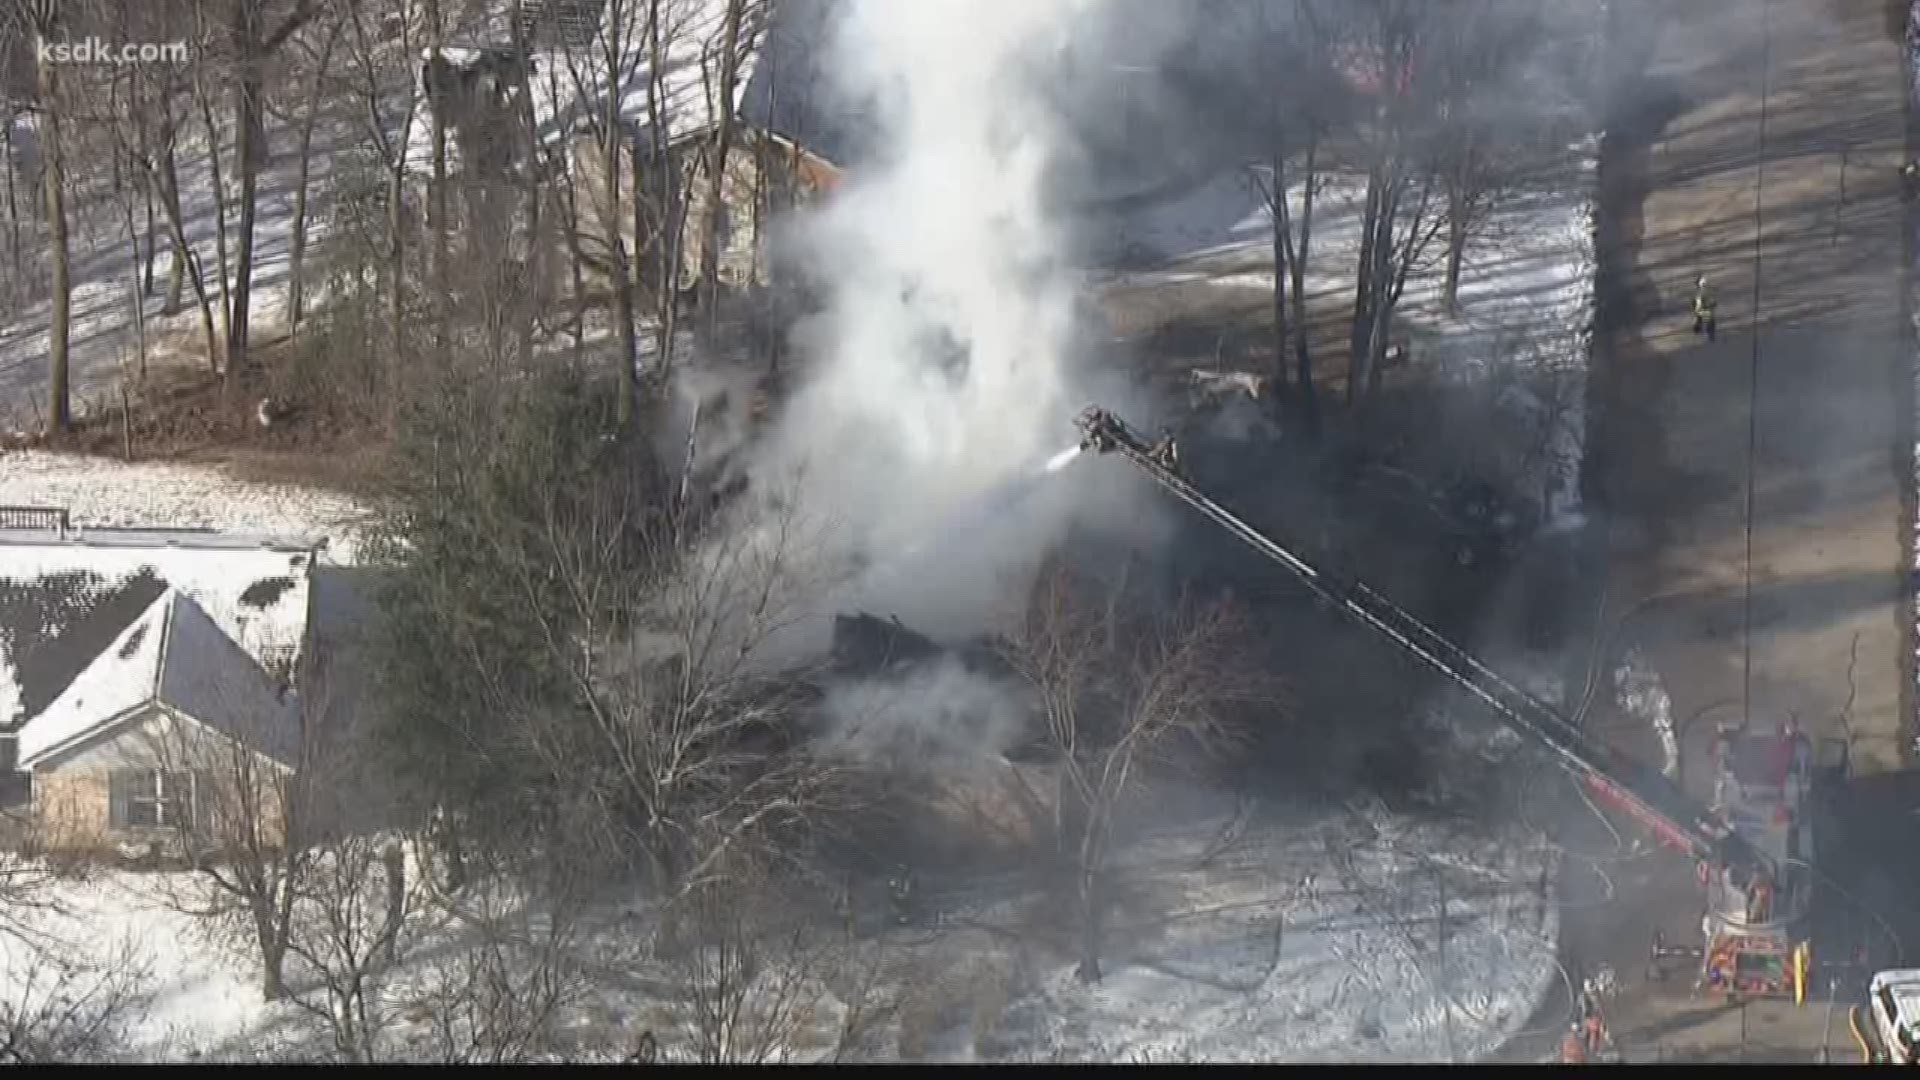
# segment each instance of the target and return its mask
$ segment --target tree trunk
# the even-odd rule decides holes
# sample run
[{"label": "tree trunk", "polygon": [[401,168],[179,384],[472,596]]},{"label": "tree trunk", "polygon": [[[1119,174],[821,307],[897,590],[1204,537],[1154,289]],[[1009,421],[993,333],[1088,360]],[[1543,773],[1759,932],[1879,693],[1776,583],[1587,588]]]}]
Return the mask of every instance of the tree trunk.
[{"label": "tree trunk", "polygon": [[1368,330],[1371,325],[1373,293],[1371,280],[1375,261],[1374,249],[1378,238],[1378,225],[1383,198],[1381,170],[1377,166],[1369,171],[1363,215],[1361,244],[1356,269],[1356,282],[1350,329],[1348,377],[1346,391],[1346,400],[1349,407],[1356,402],[1364,375]]},{"label": "tree trunk", "polygon": [[[618,344],[614,422],[623,431],[632,421],[638,393],[638,348],[635,316],[633,264],[623,237],[624,227],[621,194],[624,159],[628,154],[620,113],[618,74],[628,59],[627,52],[632,45],[623,32],[625,12],[623,4],[602,16],[609,23],[601,39],[607,78],[604,107],[596,137],[606,180],[606,202],[601,222],[612,263],[610,284]],[[634,173],[634,202],[639,203],[639,169],[636,161]],[[649,24],[657,23],[658,1],[650,11]],[[657,32],[657,26],[650,25],[650,32]]]},{"label": "tree trunk", "polygon": [[263,978],[262,989],[264,1001],[273,1002],[283,999],[287,993],[284,978],[284,947],[277,942],[269,940],[263,949]]},{"label": "tree trunk", "polygon": [[[170,316],[178,311],[188,266],[188,249],[185,242],[178,192],[179,188],[176,160],[172,137],[167,140],[161,159],[159,181],[162,190],[163,210],[167,211],[171,246],[170,270],[166,297],[163,306],[163,312]],[[197,282],[196,294],[204,292],[204,282]],[[213,362],[215,358],[210,349],[208,361]]]},{"label": "tree trunk", "polygon": [[1298,243],[1289,267],[1293,277],[1292,301],[1294,306],[1293,332],[1296,361],[1296,382],[1303,420],[1310,436],[1318,432],[1318,406],[1309,345],[1304,276],[1310,256],[1314,208],[1317,191],[1317,155],[1319,136],[1317,130],[1309,137],[1304,164],[1305,177]]},{"label": "tree trunk", "polygon": [[303,314],[304,300],[304,263],[308,237],[307,212],[310,175],[310,158],[314,128],[321,110],[321,97],[325,76],[341,27],[337,24],[329,32],[321,51],[306,98],[307,109],[302,119],[298,139],[298,167],[289,246],[287,319],[289,334],[297,334]]},{"label": "tree trunk", "polygon": [[709,162],[708,199],[702,231],[701,301],[705,311],[705,335],[712,341],[717,333],[718,279],[722,225],[725,215],[725,179],[735,120],[734,89],[738,74],[739,40],[745,0],[728,0],[723,29],[720,78],[714,93],[718,125]]},{"label": "tree trunk", "polygon": [[144,208],[143,232],[145,245],[141,286],[142,298],[150,296],[154,290],[154,266],[157,254],[152,184],[149,176],[143,175],[141,188],[143,196]]},{"label": "tree trunk", "polygon": [[[431,172],[428,210],[433,241],[432,253],[433,309],[433,350],[436,356],[444,349],[447,336],[449,293],[449,233],[447,192],[446,125],[445,115],[449,102],[442,88],[429,88],[427,96],[431,144]],[[430,36],[430,64],[437,70],[443,62],[442,51],[444,30],[438,0],[426,0],[426,17]],[[471,175],[473,170],[470,162],[468,168],[470,181],[479,182],[482,178]]]},{"label": "tree trunk", "polygon": [[143,383],[147,375],[148,354],[143,292],[141,288],[141,254],[140,237],[134,213],[134,193],[128,178],[128,164],[121,155],[115,154],[113,166],[113,178],[116,195],[121,207],[124,228],[130,248],[130,290],[139,377]]},{"label": "tree trunk", "polygon": [[9,237],[9,259],[13,283],[17,287],[24,277],[22,259],[20,228],[16,191],[16,180],[17,168],[12,133],[16,117],[10,109],[6,118],[6,128],[3,134],[5,158],[5,183]]},{"label": "tree trunk", "polygon": [[[257,180],[261,157],[264,152],[260,102],[262,80],[259,66],[265,58],[256,55],[244,57],[242,74],[235,89],[236,153],[240,184],[239,228],[227,342],[226,390],[230,398],[237,393],[240,380],[249,362],[250,303],[254,248]],[[236,4],[237,9],[250,10],[250,4]],[[249,41],[249,51],[256,47]]]},{"label": "tree trunk", "polygon": [[387,402],[389,423],[396,421],[399,398],[399,375],[406,353],[404,284],[405,276],[404,207],[404,155],[389,165],[387,200],[388,255],[387,282],[389,314],[390,353],[386,374],[388,386]]},{"label": "tree trunk", "polygon": [[381,933],[381,948],[386,964],[390,967],[398,963],[399,934],[405,915],[407,888],[406,883],[404,853],[396,843],[384,848],[381,855],[385,879],[385,910]]},{"label": "tree trunk", "polygon": [[[1379,362],[1385,347],[1385,332],[1392,302],[1387,298],[1394,271],[1395,224],[1401,193],[1401,182],[1395,175],[1382,176],[1376,199],[1370,202],[1370,221],[1364,241],[1366,256],[1363,291],[1366,303],[1356,302],[1356,323],[1348,389],[1348,404],[1355,404],[1362,394],[1377,387],[1380,367]],[[1369,189],[1375,185],[1370,177]]]},{"label": "tree trunk", "polygon": [[1081,929],[1079,959],[1075,974],[1081,982],[1087,984],[1098,982],[1102,977],[1100,963],[1103,941],[1103,918],[1104,899],[1100,891],[1100,845],[1097,837],[1099,813],[1089,809],[1086,833],[1083,837],[1078,862],[1078,884],[1077,895]]},{"label": "tree trunk", "polygon": [[170,146],[162,160],[162,168],[154,182],[159,186],[163,210],[166,216],[173,252],[167,313],[177,310],[183,280],[191,282],[195,296],[211,371],[217,374],[219,349],[211,300],[196,255],[186,241],[183,216]]},{"label": "tree trunk", "polygon": [[1377,298],[1374,305],[1374,316],[1367,343],[1368,352],[1366,369],[1367,375],[1366,391],[1370,397],[1379,390],[1383,379],[1385,354],[1391,335],[1392,318],[1396,304],[1391,296]]},{"label": "tree trunk", "polygon": [[648,33],[648,62],[650,86],[648,97],[650,149],[657,235],[653,244],[659,260],[659,278],[656,288],[656,380],[664,384],[672,371],[679,308],[678,293],[686,224],[678,171],[668,152],[666,137],[667,121],[662,104],[667,97],[665,78],[667,61],[662,31],[662,0],[649,0]]},{"label": "tree trunk", "polygon": [[619,194],[624,148],[619,138],[617,126],[610,124],[603,152],[607,165],[610,208],[606,218],[609,248],[612,254],[613,314],[617,329],[619,348],[616,359],[619,365],[615,417],[616,426],[624,430],[631,423],[638,391],[638,357],[632,268],[622,233]]},{"label": "tree trunk", "polygon": [[565,219],[561,224],[569,261],[569,282],[572,305],[569,330],[573,341],[573,356],[576,366],[584,361],[584,319],[588,301],[586,277],[584,269],[585,255],[581,244],[580,219],[577,188],[578,176],[569,164],[563,166],[565,173],[561,179],[562,209]]},{"label": "tree trunk", "polygon": [[1289,310],[1290,258],[1289,211],[1284,152],[1277,148],[1270,156],[1271,170],[1271,187],[1269,191],[1269,207],[1271,250],[1274,264],[1274,284],[1272,298],[1272,366],[1273,390],[1276,396],[1284,396],[1287,386],[1287,349],[1289,338],[1288,315]]},{"label": "tree trunk", "polygon": [[[224,341],[231,341],[232,312],[230,283],[231,279],[226,240],[227,205],[220,162],[220,139],[219,130],[206,95],[200,94],[201,113],[208,143],[208,157],[215,212],[215,232],[216,266],[218,273],[219,319],[220,338]],[[229,365],[215,365],[221,370],[230,365],[231,357],[227,357]]]},{"label": "tree trunk", "polygon": [[[71,322],[69,248],[64,196],[64,168],[59,121],[58,82],[55,64],[37,48],[37,98],[43,120],[40,132],[43,162],[43,192],[48,229],[51,277],[48,346],[49,432],[58,437],[68,433],[71,423],[69,372],[69,353]],[[43,43],[47,36],[43,27],[35,34]]]},{"label": "tree trunk", "polygon": [[[283,880],[278,889],[263,886],[261,879],[249,881],[247,901],[252,911],[256,940],[261,950],[262,966],[262,991],[264,1000],[270,1002],[281,1000],[287,993],[284,976],[285,960],[288,949],[288,905],[285,901],[290,899],[291,885]],[[264,876],[266,868],[259,868]]]},{"label": "tree trunk", "polygon": [[1465,205],[1458,184],[1450,182],[1448,193],[1448,238],[1443,293],[1444,308],[1451,317],[1459,314],[1459,287],[1466,237]]},{"label": "tree trunk", "polygon": [[[528,295],[524,313],[517,321],[515,356],[518,365],[524,368],[531,359],[537,313],[543,310],[551,294],[547,276],[549,265],[543,240],[542,189],[537,163],[540,151],[536,129],[529,75],[524,75],[518,100],[520,107],[520,129],[517,135],[519,156],[522,162],[521,176],[522,216],[525,230],[526,276]],[[527,48],[518,19],[513,21],[512,39],[517,55],[527,55]]]}]

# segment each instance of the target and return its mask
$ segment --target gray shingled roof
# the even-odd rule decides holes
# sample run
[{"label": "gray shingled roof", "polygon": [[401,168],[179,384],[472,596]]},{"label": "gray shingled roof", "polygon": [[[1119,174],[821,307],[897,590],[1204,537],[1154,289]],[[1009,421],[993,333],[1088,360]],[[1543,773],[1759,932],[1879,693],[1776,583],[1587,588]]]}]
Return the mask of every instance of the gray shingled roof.
[{"label": "gray shingled roof", "polygon": [[192,598],[170,588],[113,640],[46,709],[26,724],[19,734],[20,765],[26,769],[87,742],[159,705],[230,737],[269,758],[290,766],[297,761],[298,715],[291,695],[282,695],[272,677],[238,646]]}]

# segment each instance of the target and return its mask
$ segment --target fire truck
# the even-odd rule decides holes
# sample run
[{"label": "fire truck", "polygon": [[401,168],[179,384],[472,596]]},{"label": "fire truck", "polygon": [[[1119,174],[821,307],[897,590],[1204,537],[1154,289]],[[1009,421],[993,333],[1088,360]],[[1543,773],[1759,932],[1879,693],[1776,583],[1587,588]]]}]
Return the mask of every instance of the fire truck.
[{"label": "fire truck", "polygon": [[1808,790],[1815,772],[1807,740],[1790,726],[1777,736],[1724,731],[1716,749],[1716,797],[1712,806],[1700,803],[1663,774],[1592,740],[1570,721],[1365,584],[1317,566],[1248,524],[1189,482],[1167,437],[1152,443],[1110,411],[1094,405],[1078,416],[1082,451],[1119,455],[1188,506],[1299,579],[1326,604],[1392,642],[1403,652],[1465,689],[1502,723],[1539,749],[1598,799],[1637,822],[1654,837],[1694,859],[1706,901],[1699,946],[1673,946],[1656,936],[1652,955],[1656,974],[1678,960],[1695,964],[1698,986],[1733,997],[1789,997],[1803,1003],[1812,961],[1808,932],[1813,888]]}]

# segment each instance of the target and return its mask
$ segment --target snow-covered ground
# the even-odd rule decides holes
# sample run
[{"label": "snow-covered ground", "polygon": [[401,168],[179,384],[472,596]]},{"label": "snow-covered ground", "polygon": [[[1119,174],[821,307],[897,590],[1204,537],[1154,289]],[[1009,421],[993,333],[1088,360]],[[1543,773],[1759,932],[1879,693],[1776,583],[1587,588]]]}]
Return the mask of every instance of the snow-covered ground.
[{"label": "snow-covered ground", "polygon": [[[1229,817],[1205,821],[1130,845],[1118,870],[1131,898],[1112,918],[1102,981],[1080,984],[1064,934],[1034,929],[1059,901],[976,887],[950,899],[930,898],[939,925],[890,929],[861,942],[858,963],[882,972],[864,1005],[891,999],[898,1011],[858,1057],[940,1060],[1150,1060],[1375,1062],[1470,1059],[1488,1054],[1523,1025],[1560,971],[1554,957],[1558,918],[1547,892],[1552,854],[1539,840],[1518,833],[1467,836],[1451,825],[1412,822],[1373,808],[1261,813],[1234,843],[1215,843]],[[133,1056],[162,1060],[324,1054],[325,1038],[300,1008],[261,1001],[257,964],[164,898],[192,887],[184,874],[106,872],[55,887],[61,910],[32,916],[34,923],[105,970],[128,948],[146,999],[128,1031]],[[673,969],[636,956],[629,935],[612,922],[583,948],[601,968],[613,962],[638,979],[606,979],[559,1023],[580,1057],[618,1056],[628,1051],[640,1025],[651,1026],[669,1056],[685,1050],[672,1005],[628,986],[659,984]],[[387,986],[395,1058],[427,1054],[403,1000],[420,983],[422,964],[406,960]],[[0,936],[0,984],[17,996],[31,959],[21,942]],[[831,1025],[849,1003],[823,988],[815,1005],[821,1025]],[[802,1059],[822,1053],[808,1037],[791,1054]]]},{"label": "snow-covered ground", "polygon": [[111,459],[26,451],[0,453],[0,505],[66,507],[76,527],[208,528],[220,531],[285,536],[326,536],[330,561],[351,563],[357,546],[355,525],[366,518],[367,510],[343,495],[306,487],[239,480],[207,465],[158,462],[126,463]]}]

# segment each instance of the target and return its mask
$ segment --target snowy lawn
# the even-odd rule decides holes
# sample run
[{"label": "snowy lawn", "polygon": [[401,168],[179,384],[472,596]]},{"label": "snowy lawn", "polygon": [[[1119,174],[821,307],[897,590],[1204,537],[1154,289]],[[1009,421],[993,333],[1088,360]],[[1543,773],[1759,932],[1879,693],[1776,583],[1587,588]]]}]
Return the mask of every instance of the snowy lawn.
[{"label": "snowy lawn", "polygon": [[330,561],[349,564],[355,555],[355,525],[366,518],[367,510],[343,495],[311,488],[240,480],[205,465],[155,462],[127,463],[112,459],[29,451],[0,453],[0,505],[66,507],[76,527],[208,528],[225,532],[328,537]]},{"label": "snowy lawn", "polygon": [[[1155,868],[1157,915],[1115,917],[1103,979],[1091,987],[1076,980],[1073,960],[1009,947],[1003,934],[974,932],[946,945],[956,958],[1012,970],[1015,987],[1002,1017],[943,1032],[928,1047],[935,1058],[1331,1062],[1469,1060],[1488,1054],[1523,1026],[1560,970],[1554,958],[1558,914],[1540,895],[1552,861],[1544,847],[1517,836],[1466,840],[1433,825],[1376,813],[1341,814],[1254,834],[1202,867],[1203,838],[1169,838],[1143,845],[1129,856],[1130,866]],[[968,972],[963,965],[936,965],[937,970]]]},{"label": "snowy lawn", "polygon": [[[858,997],[833,992],[859,981],[825,970],[808,973],[804,1020],[777,1057],[804,1060],[826,1056],[847,1008],[891,1000],[891,1016],[848,1057],[890,1060],[1059,1060],[1356,1061],[1467,1060],[1488,1054],[1523,1025],[1560,971],[1553,957],[1558,918],[1545,893],[1553,856],[1544,844],[1521,834],[1467,835],[1459,829],[1359,808],[1315,814],[1294,810],[1218,843],[1230,815],[1130,844],[1115,876],[1123,900],[1111,918],[1102,981],[1089,987],[1075,979],[1070,929],[1057,924],[1061,901],[989,881],[929,899],[926,923],[864,935],[849,966],[883,973]],[[110,871],[54,886],[61,910],[29,916],[35,925],[105,971],[126,949],[146,995],[127,1032],[133,1056],[165,1060],[325,1055],[329,1044],[313,1018],[294,1005],[261,1001],[257,961],[235,944],[217,942],[202,921],[172,909],[162,897],[195,887],[191,875]],[[692,1054],[688,1011],[667,988],[690,970],[645,954],[634,926],[611,911],[580,949],[596,976],[593,991],[558,1018],[572,1057],[603,1059],[623,1056],[643,1029],[653,1031],[669,1058]],[[447,940],[428,928],[419,935],[385,988],[391,1057],[429,1058],[425,1027],[405,1005]],[[18,941],[0,938],[0,976],[9,995],[22,994],[31,956]],[[311,982],[290,971],[295,992],[312,994]]]},{"label": "snowy lawn", "polygon": [[[46,893],[52,907],[24,916],[35,931],[53,942],[52,953],[73,964],[78,988],[94,987],[103,975],[123,976],[134,991],[124,1030],[126,1055],[141,1060],[180,1060],[198,1057],[287,1013],[288,1005],[268,1006],[262,999],[259,974],[244,955],[215,940],[204,921],[171,908],[162,899],[170,890],[193,884],[189,875],[102,872],[81,880],[56,882]],[[0,935],[0,984],[9,1002],[30,1001],[51,991],[50,970],[35,961],[45,955],[13,936]]]}]

